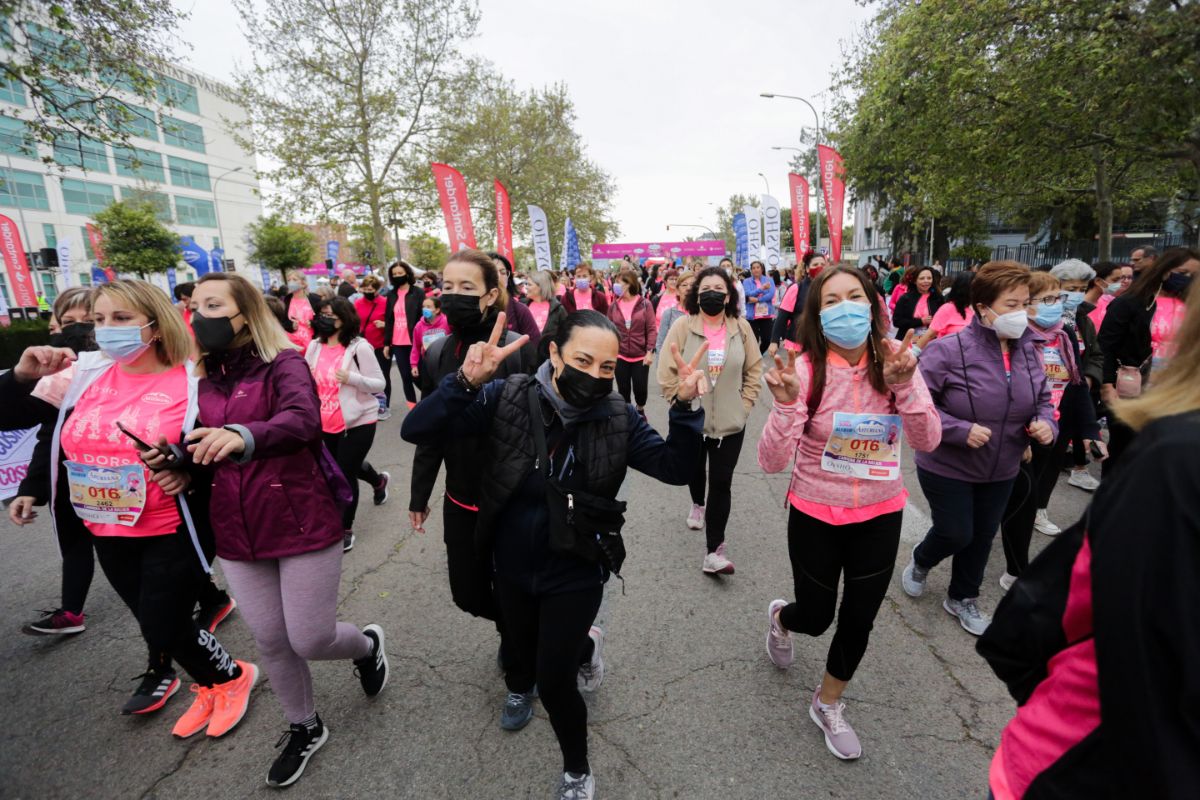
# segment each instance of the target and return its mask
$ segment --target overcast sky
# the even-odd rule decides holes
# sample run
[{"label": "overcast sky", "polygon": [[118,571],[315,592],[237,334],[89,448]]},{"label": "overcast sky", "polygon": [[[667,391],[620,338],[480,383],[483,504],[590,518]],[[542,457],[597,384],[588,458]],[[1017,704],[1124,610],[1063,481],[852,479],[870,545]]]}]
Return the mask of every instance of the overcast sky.
[{"label": "overcast sky", "polygon": [[[615,178],[618,194],[611,200],[623,241],[660,241],[704,233],[700,228],[666,232],[667,223],[716,225],[713,204],[722,205],[732,193],[762,193],[765,173],[772,193],[788,206],[786,178],[789,153],[770,150],[773,145],[795,145],[800,126],[813,124],[811,112],[798,101],[759,98],[761,91],[807,96],[823,114],[827,100],[823,93],[840,61],[843,43],[850,42],[870,13],[852,0],[766,0],[760,3],[708,0],[481,0],[482,20],[478,37],[470,46],[523,88],[561,82],[568,86],[588,155]],[[242,39],[230,0],[173,0],[177,7],[192,14],[180,33],[194,48],[186,60],[215,77],[229,79]],[[538,198],[512,198],[518,208]]]}]

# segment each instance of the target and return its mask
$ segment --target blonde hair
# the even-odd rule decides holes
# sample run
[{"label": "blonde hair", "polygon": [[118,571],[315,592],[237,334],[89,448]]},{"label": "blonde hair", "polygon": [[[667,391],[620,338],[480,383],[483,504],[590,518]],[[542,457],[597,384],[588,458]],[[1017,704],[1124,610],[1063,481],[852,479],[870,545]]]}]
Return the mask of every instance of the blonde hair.
[{"label": "blonde hair", "polygon": [[216,281],[226,283],[234,302],[247,324],[231,343],[231,347],[240,347],[253,341],[255,351],[264,362],[271,363],[282,351],[299,349],[288,338],[279,321],[268,307],[261,292],[245,278],[236,274],[224,272],[211,272],[197,280],[197,286]]},{"label": "blonde hair", "polygon": [[1200,292],[1193,286],[1187,306],[1187,313],[1173,340],[1178,349],[1165,369],[1143,396],[1133,399],[1116,401],[1112,409],[1121,420],[1135,430],[1140,430],[1157,419],[1200,410]]},{"label": "blonde hair", "polygon": [[173,367],[185,363],[192,353],[192,338],[180,314],[162,289],[147,282],[135,279],[120,279],[99,286],[92,290],[89,307],[89,311],[93,310],[97,299],[106,296],[117,299],[130,308],[145,315],[153,323],[157,336],[152,342],[159,362]]}]

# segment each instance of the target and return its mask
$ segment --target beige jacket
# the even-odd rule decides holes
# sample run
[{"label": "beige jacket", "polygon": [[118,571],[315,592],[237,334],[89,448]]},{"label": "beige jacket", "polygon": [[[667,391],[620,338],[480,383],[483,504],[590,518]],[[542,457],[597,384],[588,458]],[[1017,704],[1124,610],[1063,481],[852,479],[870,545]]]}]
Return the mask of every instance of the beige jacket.
[{"label": "beige jacket", "polygon": [[[755,336],[748,322],[742,316],[735,319],[726,317],[726,355],[721,374],[702,399],[701,405],[705,412],[704,435],[710,438],[721,438],[741,432],[760,392],[763,364]],[[677,344],[684,360],[688,361],[706,341],[700,315],[688,315],[675,320],[667,334],[663,351],[658,354],[657,377],[665,398],[670,402],[674,400],[679,384],[678,370],[671,352],[671,343]]]}]

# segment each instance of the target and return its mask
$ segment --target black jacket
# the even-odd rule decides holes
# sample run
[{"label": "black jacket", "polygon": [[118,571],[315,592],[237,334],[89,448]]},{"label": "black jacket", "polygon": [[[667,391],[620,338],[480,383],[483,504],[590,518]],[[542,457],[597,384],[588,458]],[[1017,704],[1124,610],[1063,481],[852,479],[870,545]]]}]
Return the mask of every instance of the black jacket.
[{"label": "black jacket", "polygon": [[1157,305],[1154,301],[1148,307],[1135,296],[1127,293],[1114,299],[1108,306],[1099,335],[1099,344],[1103,354],[1103,384],[1115,384],[1118,366],[1140,367],[1144,377],[1149,375],[1149,361],[1152,353],[1150,328]]},{"label": "black jacket", "polygon": [[[422,288],[410,285],[405,297],[405,311],[408,333],[411,340],[415,326],[421,318],[423,302],[426,294]],[[384,347],[392,347],[395,320],[395,309],[396,301],[393,288],[385,298],[386,302],[384,336]]]},{"label": "black jacket", "polygon": [[[897,300],[893,316],[893,323],[897,330],[896,339],[903,339],[908,330],[923,327],[923,322],[915,317],[915,310],[920,297],[920,292],[913,286]],[[928,293],[927,307],[929,316],[932,316],[946,300],[934,287]]]},{"label": "black jacket", "polygon": [[[797,284],[797,293],[792,312],[782,309],[782,303],[777,305],[777,312],[771,334],[771,343],[778,344],[784,339],[794,342],[798,340],[799,325],[812,279],[806,276]],[[786,298],[789,287],[784,293],[783,297]]]}]

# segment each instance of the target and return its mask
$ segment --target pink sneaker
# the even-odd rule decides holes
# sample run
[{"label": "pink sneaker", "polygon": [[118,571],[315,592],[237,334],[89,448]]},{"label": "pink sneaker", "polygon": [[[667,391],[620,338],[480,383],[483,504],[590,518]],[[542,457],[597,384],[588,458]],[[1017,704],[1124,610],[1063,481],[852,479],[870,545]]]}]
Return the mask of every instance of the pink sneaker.
[{"label": "pink sneaker", "polygon": [[700,530],[704,527],[705,513],[705,506],[693,504],[687,518],[686,524],[689,529],[694,530]]},{"label": "pink sneaker", "polygon": [[726,544],[723,542],[715,551],[706,555],[702,565],[702,570],[706,573],[711,574],[732,575],[736,571],[733,562],[725,555]]},{"label": "pink sneaker", "polygon": [[861,745],[857,736],[844,717],[845,703],[840,701],[831,706],[822,706],[819,700],[819,688],[814,691],[809,710],[809,716],[823,732],[827,748],[833,755],[842,760],[852,760],[861,757]]},{"label": "pink sneaker", "polygon": [[794,657],[793,642],[788,631],[777,622],[776,615],[787,604],[785,600],[777,599],[769,603],[768,612],[769,624],[766,641],[766,647],[769,658],[779,669],[787,669],[793,663]]}]

